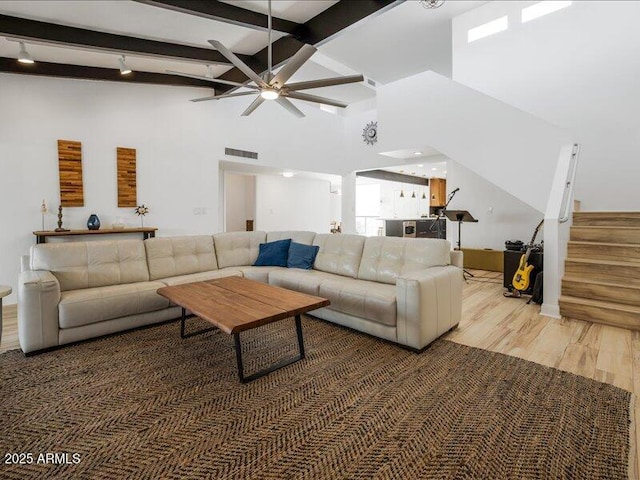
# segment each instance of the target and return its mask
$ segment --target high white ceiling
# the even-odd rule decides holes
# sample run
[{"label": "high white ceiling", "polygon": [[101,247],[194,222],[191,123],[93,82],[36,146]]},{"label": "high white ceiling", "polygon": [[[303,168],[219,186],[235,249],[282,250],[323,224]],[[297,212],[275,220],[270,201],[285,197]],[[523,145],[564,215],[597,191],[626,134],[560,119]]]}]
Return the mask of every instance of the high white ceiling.
[{"label": "high white ceiling", "polygon": [[[323,44],[319,49],[319,53],[351,70],[383,83],[429,69],[440,71],[450,69],[450,24],[453,17],[486,2],[479,1],[449,0],[440,8],[433,10],[423,9],[416,0],[410,0],[393,8],[363,20]],[[206,40],[215,39],[220,41],[236,53],[252,55],[264,48],[268,43],[267,32],[125,0],[1,0],[0,13],[19,17],[100,31],[205,48],[212,48]],[[75,49],[65,46],[39,45],[27,42],[29,53],[37,60],[56,63],[82,65],[116,69],[119,53]],[[272,0],[272,11],[274,16],[302,24],[335,4],[338,0]],[[140,56],[127,55],[127,63],[133,70],[164,73],[167,69],[201,75],[206,74],[206,66],[199,63]],[[354,102],[373,96],[375,92],[361,84],[315,90],[311,93],[349,102]],[[345,71],[329,70],[326,61],[314,66],[313,57],[292,79],[296,81],[343,75]],[[267,13],[267,0],[237,0],[224,2],[261,13]],[[0,57],[16,58],[19,46],[16,42],[0,36]],[[232,67],[218,65],[213,67],[214,76],[219,76]],[[284,35],[274,31],[273,41]]]}]

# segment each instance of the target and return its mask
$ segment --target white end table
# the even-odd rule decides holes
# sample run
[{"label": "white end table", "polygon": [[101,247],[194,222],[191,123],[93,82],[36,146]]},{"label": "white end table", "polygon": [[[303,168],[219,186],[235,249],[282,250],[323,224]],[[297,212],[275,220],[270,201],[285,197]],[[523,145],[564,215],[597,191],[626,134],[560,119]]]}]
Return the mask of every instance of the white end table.
[{"label": "white end table", "polygon": [[0,284],[0,341],[1,343],[2,333],[2,301],[3,297],[7,296],[12,293],[12,288],[8,286],[1,286]]}]

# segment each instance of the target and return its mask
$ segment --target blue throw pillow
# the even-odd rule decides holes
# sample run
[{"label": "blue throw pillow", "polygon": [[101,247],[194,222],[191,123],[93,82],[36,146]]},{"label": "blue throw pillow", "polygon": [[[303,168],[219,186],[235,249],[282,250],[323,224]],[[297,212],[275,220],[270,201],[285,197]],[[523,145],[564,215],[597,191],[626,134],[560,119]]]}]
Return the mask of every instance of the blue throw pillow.
[{"label": "blue throw pillow", "polygon": [[288,268],[312,269],[317,254],[319,250],[319,246],[313,246],[292,242],[289,249],[287,265]]},{"label": "blue throw pillow", "polygon": [[260,244],[259,249],[259,254],[253,266],[275,266],[286,267],[291,243],[291,239],[284,239],[286,240],[281,240]]}]

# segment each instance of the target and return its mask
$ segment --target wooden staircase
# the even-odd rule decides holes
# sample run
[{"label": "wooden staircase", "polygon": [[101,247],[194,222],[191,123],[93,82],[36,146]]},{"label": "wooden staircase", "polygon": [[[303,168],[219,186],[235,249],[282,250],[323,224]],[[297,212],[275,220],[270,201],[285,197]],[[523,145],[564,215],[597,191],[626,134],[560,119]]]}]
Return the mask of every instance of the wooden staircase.
[{"label": "wooden staircase", "polygon": [[560,300],[560,312],[563,316],[637,330],[640,330],[640,212],[575,212],[573,218]]}]

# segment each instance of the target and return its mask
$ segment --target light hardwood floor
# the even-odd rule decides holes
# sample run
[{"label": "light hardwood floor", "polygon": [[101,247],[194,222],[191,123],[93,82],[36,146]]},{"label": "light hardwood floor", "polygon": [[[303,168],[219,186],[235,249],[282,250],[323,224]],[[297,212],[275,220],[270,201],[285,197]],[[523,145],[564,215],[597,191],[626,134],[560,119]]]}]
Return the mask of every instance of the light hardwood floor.
[{"label": "light hardwood floor", "polygon": [[[513,356],[615,385],[636,394],[640,392],[640,332],[570,319],[553,319],[539,315],[540,307],[534,304],[527,305],[525,298],[504,298],[501,273],[471,270],[476,275],[465,284],[462,320],[458,328],[447,335],[447,339],[463,344]],[[5,314],[0,352],[19,347],[17,333],[17,316],[10,308]],[[640,452],[640,429],[636,429],[636,449]],[[636,418],[640,419],[640,408],[636,402],[635,407]]]}]

